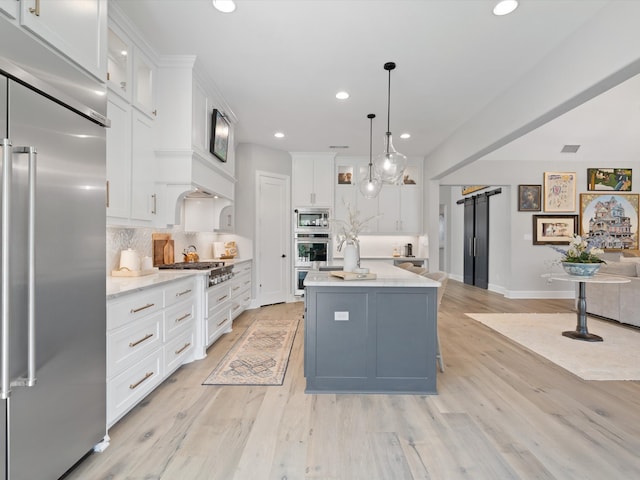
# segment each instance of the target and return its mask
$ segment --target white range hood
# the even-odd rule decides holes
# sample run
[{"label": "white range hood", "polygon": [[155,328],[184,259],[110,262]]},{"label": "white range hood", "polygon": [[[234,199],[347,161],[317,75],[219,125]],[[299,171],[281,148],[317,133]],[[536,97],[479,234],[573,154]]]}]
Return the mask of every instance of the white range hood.
[{"label": "white range hood", "polygon": [[166,217],[163,223],[173,225],[182,223],[181,214],[185,199],[208,199],[222,208],[233,203],[235,190],[235,179],[224,171],[220,169],[216,169],[210,158],[204,157],[193,150],[175,151],[164,151],[156,151],[159,169],[157,182],[161,204],[161,210]]}]

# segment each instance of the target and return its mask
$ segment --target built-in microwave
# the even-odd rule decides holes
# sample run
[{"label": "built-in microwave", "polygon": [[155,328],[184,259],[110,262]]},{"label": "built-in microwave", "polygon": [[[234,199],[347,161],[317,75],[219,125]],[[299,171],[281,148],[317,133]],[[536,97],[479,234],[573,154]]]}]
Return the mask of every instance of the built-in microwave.
[{"label": "built-in microwave", "polygon": [[299,208],[294,210],[294,230],[297,232],[306,232],[322,230],[328,232],[330,228],[329,222],[330,210],[327,208]]}]

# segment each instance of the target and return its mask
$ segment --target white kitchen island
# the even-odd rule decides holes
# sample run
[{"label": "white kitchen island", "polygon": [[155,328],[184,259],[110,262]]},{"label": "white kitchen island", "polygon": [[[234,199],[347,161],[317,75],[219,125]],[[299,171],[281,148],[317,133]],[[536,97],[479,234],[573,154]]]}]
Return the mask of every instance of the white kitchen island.
[{"label": "white kitchen island", "polygon": [[343,280],[326,272],[310,271],[305,280],[305,338],[304,365],[307,393],[371,393],[436,394],[437,312],[437,289],[441,283],[382,262],[362,262],[362,266],[378,277],[371,280]]}]

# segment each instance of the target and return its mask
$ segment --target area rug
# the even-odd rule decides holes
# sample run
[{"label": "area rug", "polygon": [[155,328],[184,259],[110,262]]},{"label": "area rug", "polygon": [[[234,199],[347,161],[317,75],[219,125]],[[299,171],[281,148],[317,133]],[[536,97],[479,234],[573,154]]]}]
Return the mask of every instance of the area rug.
[{"label": "area rug", "polygon": [[576,313],[550,314],[525,313],[521,314],[496,314],[466,313],[469,317],[478,321],[585,380],[640,380],[640,330],[589,317],[587,323],[589,332],[604,337],[604,342],[586,342],[563,337],[561,332],[575,329],[577,321]]},{"label": "area rug", "polygon": [[284,319],[261,318],[254,321],[203,383],[205,385],[282,385],[288,364],[289,358],[299,321],[299,315],[292,318]]}]

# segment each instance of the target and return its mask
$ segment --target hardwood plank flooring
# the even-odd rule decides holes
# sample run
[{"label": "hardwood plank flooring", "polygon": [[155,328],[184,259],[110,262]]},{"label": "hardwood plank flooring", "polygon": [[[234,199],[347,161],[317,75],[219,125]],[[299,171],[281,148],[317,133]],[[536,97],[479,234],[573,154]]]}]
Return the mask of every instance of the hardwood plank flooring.
[{"label": "hardwood plank flooring", "polygon": [[302,315],[302,303],[274,305],[244,312],[234,323],[234,330],[220,339],[209,349],[207,358],[182,367],[110,430],[111,445],[105,452],[92,454],[67,475],[66,480],[236,480],[285,479],[289,480],[520,479],[595,479],[640,478],[640,382],[585,381],[464,315],[482,312],[528,312],[545,313],[574,311],[572,300],[513,300],[450,280],[440,309],[439,330],[446,371],[438,374],[438,396],[390,395],[305,395],[303,369],[303,327],[298,330],[283,386],[204,386],[200,385],[252,321],[269,316]]}]

